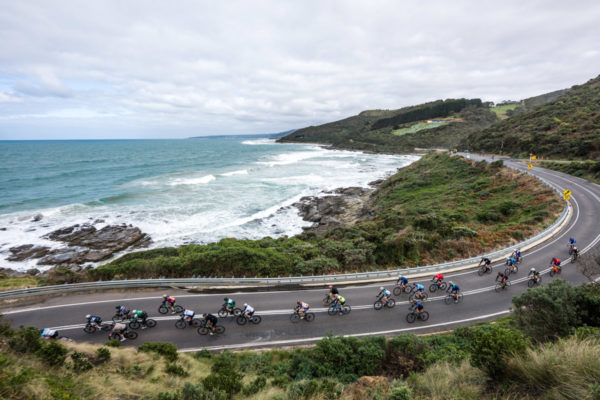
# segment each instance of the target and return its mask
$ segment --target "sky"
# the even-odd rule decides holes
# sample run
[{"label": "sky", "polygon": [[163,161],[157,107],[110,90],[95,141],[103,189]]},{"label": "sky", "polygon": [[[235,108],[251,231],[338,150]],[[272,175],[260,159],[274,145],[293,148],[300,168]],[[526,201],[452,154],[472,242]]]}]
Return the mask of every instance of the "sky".
[{"label": "sky", "polygon": [[600,1],[457,1],[381,1],[377,0],[227,1],[76,1],[30,0],[26,1],[4,1],[0,10],[0,140],[43,139],[176,138],[208,135],[274,133],[338,120],[368,109],[395,109],[438,99],[466,97],[488,101],[517,100],[580,84],[600,75]]}]

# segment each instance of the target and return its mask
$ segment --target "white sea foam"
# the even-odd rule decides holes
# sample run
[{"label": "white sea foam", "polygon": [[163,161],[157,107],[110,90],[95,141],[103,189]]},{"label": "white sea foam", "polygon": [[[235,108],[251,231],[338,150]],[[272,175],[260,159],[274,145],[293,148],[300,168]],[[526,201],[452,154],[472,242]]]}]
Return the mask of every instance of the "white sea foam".
[{"label": "white sea foam", "polygon": [[216,178],[213,174],[200,177],[180,178],[176,178],[172,180],[168,183],[169,186],[188,185],[193,185],[206,184],[215,180]]},{"label": "white sea foam", "polygon": [[248,170],[246,169],[242,170],[232,171],[230,172],[220,174],[223,176],[227,176],[244,175],[248,175]]},{"label": "white sea foam", "polygon": [[277,144],[275,139],[271,139],[263,138],[264,139],[249,140],[243,141],[242,144],[247,145],[273,145]]}]

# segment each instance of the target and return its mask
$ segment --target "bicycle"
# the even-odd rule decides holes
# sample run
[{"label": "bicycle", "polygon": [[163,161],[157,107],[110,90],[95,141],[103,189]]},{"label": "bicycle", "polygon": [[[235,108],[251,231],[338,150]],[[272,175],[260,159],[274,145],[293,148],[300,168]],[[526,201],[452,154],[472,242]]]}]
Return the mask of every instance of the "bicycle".
[{"label": "bicycle", "polygon": [[[485,264],[485,260],[481,260],[479,265],[480,267],[478,271],[478,275],[481,276],[485,274],[485,273],[492,272],[492,268],[491,264],[489,265]],[[484,263],[483,265],[481,264]]]},{"label": "bicycle", "polygon": [[347,314],[351,312],[351,308],[350,306],[346,304],[342,306],[338,303],[335,303],[330,306],[328,310],[328,315],[333,315],[338,314],[343,315]]},{"label": "bicycle", "polygon": [[98,330],[105,331],[105,332],[111,330],[114,325],[110,324],[102,323],[98,328],[97,324],[93,324],[88,322],[84,328],[83,327],[84,332],[85,332],[89,334],[93,333]]},{"label": "bicycle", "polygon": [[[208,332],[212,332],[212,328],[205,325],[200,327],[199,327],[197,331],[199,335],[206,335],[210,333]],[[216,325],[214,333],[218,334],[219,335],[224,333],[226,328],[220,325]]]},{"label": "bicycle", "polygon": [[328,294],[323,298],[322,303],[325,306],[329,306],[333,302],[334,298],[335,297],[330,294]]},{"label": "bicycle", "polygon": [[578,249],[577,251],[573,251],[571,259],[571,263],[573,263],[577,260],[579,253]]},{"label": "bicycle", "polygon": [[528,281],[528,287],[530,287],[530,288],[536,285],[541,285],[542,281],[542,277],[540,276],[538,276],[536,280],[535,276],[532,276]]},{"label": "bicycle", "polygon": [[186,321],[184,315],[181,315],[179,321],[178,319],[175,323],[175,327],[179,329],[184,329],[188,326],[199,327],[202,325],[198,319],[194,319],[193,317],[191,321]]},{"label": "bicycle", "polygon": [[401,284],[396,285],[393,289],[393,293],[395,296],[399,296],[403,293],[408,293],[409,295],[416,289],[416,285],[415,283],[411,283],[404,286]]},{"label": "bicycle", "polygon": [[507,281],[503,284],[500,282],[496,283],[495,287],[494,288],[495,291],[498,292],[507,288],[511,285],[509,281]]},{"label": "bicycle", "polygon": [[569,251],[569,255],[571,256],[573,254],[574,244],[569,243],[568,245]]},{"label": "bicycle", "polygon": [[447,305],[454,303],[457,300],[456,303],[461,303],[463,300],[463,295],[462,293],[458,293],[458,299],[456,299],[455,300],[454,294],[450,293],[448,293],[444,300]]},{"label": "bicycle", "polygon": [[517,273],[518,271],[518,267],[515,262],[514,264],[507,266],[509,267],[505,269],[505,275],[508,276],[512,273]]},{"label": "bicycle", "polygon": [[557,274],[560,274],[562,269],[561,266],[557,266],[557,265],[551,263],[550,265],[551,269],[549,273],[550,276],[553,277]]},{"label": "bicycle", "polygon": [[[158,312],[162,314],[167,314],[171,309],[164,303],[160,305],[158,309]],[[183,312],[184,310],[185,309],[181,306],[179,305],[175,305],[173,306],[175,313],[179,314]]]},{"label": "bicycle", "polygon": [[298,311],[294,309],[292,315],[291,313],[290,319],[292,323],[296,323],[303,319],[304,320],[307,322],[312,322],[315,318],[315,314],[311,312],[309,312],[305,313],[304,318],[302,318],[299,312],[300,311]]},{"label": "bicycle", "polygon": [[113,314],[112,320],[114,323],[119,322],[123,322],[131,319],[131,317],[129,313],[125,314],[119,313],[121,312],[117,312],[114,316]]},{"label": "bicycle", "polygon": [[386,299],[385,297],[380,300],[375,301],[374,305],[374,309],[377,310],[381,310],[383,307],[392,308],[395,306],[395,299],[391,298]]},{"label": "bicycle", "polygon": [[436,282],[432,283],[429,287],[429,291],[433,293],[434,292],[439,289],[443,291],[444,290],[447,288],[447,283],[444,281],[440,281],[442,282]]},{"label": "bicycle", "polygon": [[409,301],[418,300],[425,301],[428,299],[428,295],[425,291],[421,292],[417,291],[418,292],[411,293],[411,295],[409,297]]},{"label": "bicycle", "polygon": [[263,321],[261,317],[257,315],[253,315],[249,317],[245,314],[240,314],[236,319],[237,324],[240,325],[244,325],[248,322],[252,322],[251,323],[256,325],[261,323],[259,322]]},{"label": "bicycle", "polygon": [[[138,333],[134,331],[127,331],[123,333],[124,337],[128,339],[135,339],[138,337]],[[108,339],[111,340],[115,339],[120,340],[120,336],[118,332],[112,332],[108,335]]]},{"label": "bicycle", "polygon": [[147,318],[144,322],[141,322],[136,319],[138,318],[135,318],[130,321],[129,326],[132,329],[138,329],[143,326],[145,326],[149,328],[153,328],[158,324],[155,320]]},{"label": "bicycle", "polygon": [[429,318],[429,313],[426,311],[416,312],[418,311],[411,311],[411,312],[407,314],[406,319],[408,323],[412,323],[416,321],[418,319],[422,321],[427,321]]},{"label": "bicycle", "polygon": [[234,307],[231,311],[227,309],[226,304],[223,304],[221,309],[218,312],[218,316],[222,318],[226,318],[228,316],[232,315],[236,317],[240,316],[242,312],[242,311],[239,307]]}]

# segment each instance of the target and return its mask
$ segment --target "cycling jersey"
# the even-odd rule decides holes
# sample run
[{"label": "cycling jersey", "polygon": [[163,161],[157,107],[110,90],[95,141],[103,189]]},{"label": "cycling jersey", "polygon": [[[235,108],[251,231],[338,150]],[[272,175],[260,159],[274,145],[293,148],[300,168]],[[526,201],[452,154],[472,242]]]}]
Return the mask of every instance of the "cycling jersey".
[{"label": "cycling jersey", "polygon": [[183,315],[186,317],[193,318],[195,316],[195,312],[191,310],[185,309]]},{"label": "cycling jersey", "polygon": [[487,258],[483,258],[482,260],[484,261],[486,265],[492,264],[491,263],[491,261]]},{"label": "cycling jersey", "polygon": [[397,280],[397,284],[401,282],[404,284],[407,284],[408,283],[408,279],[403,276],[402,276]]},{"label": "cycling jersey", "polygon": [[127,307],[123,306],[121,306],[119,310],[119,312],[123,315],[127,315],[130,311]]},{"label": "cycling jersey", "polygon": [[125,324],[121,323],[116,323],[118,324],[115,324],[112,330],[114,332],[121,332],[121,333],[127,329],[127,327]]},{"label": "cycling jersey", "polygon": [[208,314],[205,318],[205,319],[213,324],[213,325],[217,323],[218,321],[217,317],[211,314]]},{"label": "cycling jersey", "polygon": [[512,265],[516,262],[516,259],[512,257],[510,257],[509,260],[509,265],[513,266]]},{"label": "cycling jersey", "polygon": [[346,301],[345,298],[339,295],[337,297],[336,295],[336,300],[338,303],[343,305],[345,302]]},{"label": "cycling jersey", "polygon": [[58,335],[58,331],[47,328],[45,328],[42,332],[40,337],[45,339],[52,338],[56,338]]},{"label": "cycling jersey", "polygon": [[249,305],[247,305],[244,310],[244,314],[245,313],[252,315],[254,312],[255,311],[253,307]]},{"label": "cycling jersey", "polygon": [[163,301],[165,301],[171,303],[173,305],[175,302],[175,298],[170,296],[168,297]]},{"label": "cycling jersey", "polygon": [[448,291],[449,291],[453,292],[458,293],[460,290],[459,286],[455,284],[448,286],[447,292]]},{"label": "cycling jersey", "polygon": [[413,304],[411,311],[414,312],[416,310],[422,311],[423,309],[424,308],[422,303],[421,302],[417,302]]},{"label": "cycling jersey", "polygon": [[417,284],[416,287],[417,291],[421,291],[420,292],[424,291],[424,286],[420,284]]},{"label": "cycling jersey", "polygon": [[388,298],[390,297],[391,293],[389,290],[385,289],[380,292],[381,297],[382,296]]},{"label": "cycling jersey", "polygon": [[306,310],[310,307],[309,306],[307,303],[301,302],[299,306],[301,309]]},{"label": "cycling jersey", "polygon": [[235,301],[233,299],[229,298],[228,299],[226,303],[227,308],[231,308],[235,307]]},{"label": "cycling jersey", "polygon": [[576,242],[574,238],[570,238],[569,240],[569,244],[574,245]]},{"label": "cycling jersey", "polygon": [[443,275],[438,273],[438,275],[437,273],[434,277],[436,281],[437,280],[438,282],[443,280],[444,276],[443,278]]},{"label": "cycling jersey", "polygon": [[88,322],[92,323],[96,323],[100,324],[102,321],[102,319],[100,317],[96,316],[90,316],[90,319],[89,317]]},{"label": "cycling jersey", "polygon": [[332,295],[336,295],[340,293],[339,292],[337,288],[336,287],[332,287],[334,288],[331,288],[330,292]]}]

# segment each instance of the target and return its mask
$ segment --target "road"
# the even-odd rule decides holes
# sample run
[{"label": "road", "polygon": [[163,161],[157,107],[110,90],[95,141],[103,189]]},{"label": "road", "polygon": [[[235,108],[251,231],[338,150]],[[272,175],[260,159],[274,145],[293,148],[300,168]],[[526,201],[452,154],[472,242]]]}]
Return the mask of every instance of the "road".
[{"label": "road", "polygon": [[[158,314],[157,309],[166,290],[137,292],[80,294],[50,298],[37,305],[11,309],[7,308],[0,311],[16,326],[22,325],[57,328],[62,335],[78,341],[86,341],[99,344],[106,342],[106,333],[87,334],[82,330],[85,314],[96,314],[108,321],[114,313],[116,305],[123,304],[133,309],[144,309],[159,323],[154,329],[138,330],[139,336],[135,341],[126,341],[124,345],[137,345],[151,341],[173,342],[182,351],[213,350],[310,344],[329,334],[362,336],[380,334],[390,335],[406,332],[419,333],[443,331],[458,326],[508,315],[512,297],[527,290],[526,276],[531,266],[544,271],[542,283],[547,284],[551,279],[547,272],[550,257],[557,257],[565,261],[561,277],[577,285],[588,280],[576,271],[576,264],[568,263],[568,237],[576,237],[580,251],[600,241],[600,226],[597,222],[600,214],[600,186],[554,171],[534,168],[530,173],[543,177],[563,190],[568,188],[572,193],[573,214],[568,224],[553,238],[527,252],[517,274],[511,276],[512,287],[499,293],[493,291],[495,273],[505,267],[494,264],[494,272],[480,277],[474,269],[446,275],[446,280],[452,280],[460,286],[464,295],[463,303],[446,305],[441,294],[432,294],[424,308],[430,313],[430,319],[409,324],[405,319],[408,309],[406,295],[396,297],[396,308],[374,311],[373,306],[380,284],[344,287],[339,290],[353,308],[351,314],[329,316],[321,303],[327,288],[310,290],[227,293],[240,305],[246,302],[254,306],[257,314],[262,316],[262,324],[238,326],[232,318],[220,319],[220,323],[227,329],[221,336],[200,336],[194,328],[176,329],[174,325],[177,316]],[[224,294],[191,294],[182,290],[169,290],[168,294],[175,296],[180,304],[199,313],[217,311],[223,302]],[[289,318],[292,307],[298,299],[309,303],[316,314],[315,321],[292,324]],[[506,166],[527,172],[527,166],[515,161],[505,160]],[[393,282],[389,282],[384,285],[391,290]],[[421,280],[424,285],[428,288],[428,280]],[[481,158],[471,154],[472,160]]]}]

